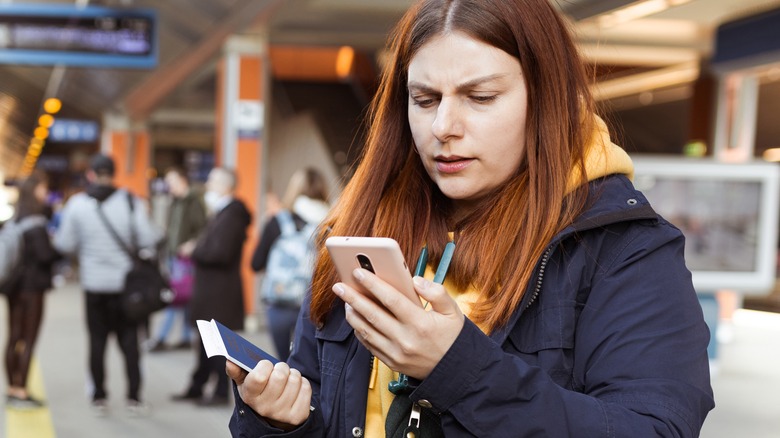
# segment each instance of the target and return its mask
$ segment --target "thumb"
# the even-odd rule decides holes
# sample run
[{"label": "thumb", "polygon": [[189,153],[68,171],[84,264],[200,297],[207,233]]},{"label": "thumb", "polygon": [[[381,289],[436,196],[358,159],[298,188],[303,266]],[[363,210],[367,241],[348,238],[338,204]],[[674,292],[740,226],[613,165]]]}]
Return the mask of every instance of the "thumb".
[{"label": "thumb", "polygon": [[237,365],[230,361],[226,361],[226,373],[228,377],[235,381],[236,385],[241,385],[244,381],[248,373]]},{"label": "thumb", "polygon": [[456,314],[460,312],[456,302],[452,299],[441,284],[436,283],[419,276],[413,278],[415,290],[423,299],[430,303],[431,309],[441,314]]}]

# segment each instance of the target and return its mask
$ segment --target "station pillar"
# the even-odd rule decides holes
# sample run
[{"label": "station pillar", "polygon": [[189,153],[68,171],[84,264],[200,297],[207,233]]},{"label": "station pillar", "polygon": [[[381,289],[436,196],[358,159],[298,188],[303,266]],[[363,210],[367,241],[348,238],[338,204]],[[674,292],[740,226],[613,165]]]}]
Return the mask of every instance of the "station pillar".
[{"label": "station pillar", "polygon": [[253,220],[244,249],[242,264],[242,274],[244,289],[245,308],[248,316],[256,312],[256,276],[249,266],[252,251],[255,247],[262,214],[263,186],[265,159],[265,100],[270,66],[267,60],[267,40],[261,35],[252,35],[231,36],[225,43],[222,57],[217,68],[217,84],[215,160],[216,165],[234,170],[238,178],[236,197],[243,201],[252,214]]},{"label": "station pillar", "polygon": [[756,73],[749,71],[740,71],[721,75],[718,82],[713,156],[720,161],[734,163],[743,163],[752,160],[754,155],[758,101],[759,82]]},{"label": "station pillar", "polygon": [[145,124],[131,121],[127,115],[121,114],[108,113],[103,115],[103,131],[100,143],[100,152],[110,156],[114,159],[116,167],[115,180],[117,186],[124,188],[141,197],[148,198],[151,163],[151,144],[149,132]]}]

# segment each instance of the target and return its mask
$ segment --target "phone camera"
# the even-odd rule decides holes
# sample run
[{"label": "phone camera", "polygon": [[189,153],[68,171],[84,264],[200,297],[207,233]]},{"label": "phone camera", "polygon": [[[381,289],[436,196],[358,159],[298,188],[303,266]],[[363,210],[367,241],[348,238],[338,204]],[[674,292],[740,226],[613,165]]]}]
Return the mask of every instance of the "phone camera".
[{"label": "phone camera", "polygon": [[365,269],[373,273],[375,273],[374,269],[370,260],[365,254],[357,254],[357,259],[361,268]]}]

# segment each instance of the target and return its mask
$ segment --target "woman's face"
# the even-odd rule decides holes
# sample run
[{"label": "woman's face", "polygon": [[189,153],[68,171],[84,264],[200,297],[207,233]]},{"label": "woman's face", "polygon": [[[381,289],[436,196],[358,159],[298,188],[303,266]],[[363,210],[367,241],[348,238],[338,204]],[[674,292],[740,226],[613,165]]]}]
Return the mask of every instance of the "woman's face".
[{"label": "woman's face", "polygon": [[175,172],[168,172],[165,177],[165,181],[169,188],[170,193],[175,196],[179,197],[183,197],[187,194],[188,188],[184,179],[179,175]]},{"label": "woman's face", "polygon": [[505,182],[516,172],[523,158],[527,101],[527,92],[519,61],[505,52],[459,32],[442,34],[423,45],[410,62],[408,73],[408,111],[410,127],[417,151],[428,174],[446,196],[454,201],[459,211],[468,211],[474,203]]},{"label": "woman's face", "polygon": [[33,192],[36,199],[38,201],[41,203],[45,203],[47,199],[48,195],[48,186],[46,182],[41,182],[36,185]]}]

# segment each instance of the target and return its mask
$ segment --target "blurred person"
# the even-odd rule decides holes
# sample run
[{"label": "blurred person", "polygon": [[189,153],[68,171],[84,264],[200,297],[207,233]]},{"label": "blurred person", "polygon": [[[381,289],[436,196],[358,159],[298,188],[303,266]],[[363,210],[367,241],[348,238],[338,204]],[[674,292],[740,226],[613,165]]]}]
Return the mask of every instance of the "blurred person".
[{"label": "blurred person", "polygon": [[[277,287],[285,287],[296,281],[300,281],[303,287],[308,288],[310,282],[311,246],[307,244],[311,239],[314,229],[325,217],[329,210],[327,182],[322,174],[315,168],[302,168],[295,172],[289,181],[280,209],[264,225],[259,242],[253,253],[251,267],[256,272],[267,271],[263,280],[261,297],[265,307],[269,327],[278,358],[283,361],[288,360],[293,331],[302,302],[304,289],[297,291],[286,290],[277,292],[270,289]],[[306,253],[297,252],[287,255],[276,256],[280,259],[287,258],[287,266],[276,266],[275,269],[284,270],[281,274],[268,272],[269,256],[275,251],[284,251],[283,247],[278,246],[283,235],[291,239],[302,239],[305,245],[293,247],[292,252],[296,252],[297,248],[302,248]],[[298,270],[305,278],[291,278]],[[295,269],[302,264],[310,265],[300,269]],[[300,260],[288,260],[295,257]]]},{"label": "blurred person", "polygon": [[166,244],[168,269],[171,274],[171,286],[176,292],[177,297],[172,304],[165,309],[159,330],[152,338],[152,343],[149,351],[154,352],[162,351],[167,349],[166,340],[173,326],[177,316],[181,316],[181,336],[179,342],[173,346],[177,349],[187,349],[191,347],[193,338],[187,310],[188,297],[179,298],[181,294],[192,294],[183,289],[192,287],[193,278],[193,265],[191,259],[191,253],[197,238],[207,223],[205,206],[201,196],[192,189],[184,168],[174,167],[165,172],[165,181],[172,199],[167,213]]},{"label": "blurred person", "polygon": [[[607,127],[596,113],[589,80],[565,20],[549,0],[418,0],[409,8],[393,32],[390,54],[371,108],[366,146],[355,173],[320,229],[317,265],[310,294],[299,317],[289,362],[260,361],[250,373],[229,362],[226,369],[235,383],[235,408],[229,424],[232,436],[381,437],[549,436],[696,437],[714,404],[706,350],[709,334],[684,260],[684,234],[655,212],[642,193],[632,187],[633,163],[623,149],[611,142]],[[402,297],[400,292],[365,269],[354,269],[352,278],[366,290],[361,292],[340,281],[323,242],[327,236],[381,236],[398,240],[409,266],[415,266],[414,288],[426,305]]]},{"label": "blurred person", "polygon": [[113,236],[107,225],[102,220],[98,209],[102,209],[107,221],[127,247],[138,248],[154,253],[162,237],[162,232],[152,224],[147,209],[147,204],[124,189],[116,187],[114,182],[115,164],[111,157],[100,153],[91,157],[86,174],[89,183],[85,192],[74,194],[66,203],[62,211],[61,223],[54,237],[54,245],[59,251],[78,257],[80,283],[85,293],[86,317],[89,339],[89,367],[92,384],[91,405],[97,415],[105,415],[108,411],[108,392],[105,386],[106,374],[105,354],[109,335],[114,333],[124,358],[124,365],[127,383],[125,396],[127,409],[131,415],[144,415],[149,409],[141,397],[142,376],[140,370],[139,339],[139,324],[126,318],[122,310],[122,297],[125,275],[130,271],[133,262]]},{"label": "blurred person", "polygon": [[36,171],[24,180],[20,186],[14,221],[18,224],[28,222],[30,224],[22,234],[23,242],[20,271],[7,286],[8,316],[8,340],[5,351],[5,366],[8,385],[7,394],[7,403],[9,407],[22,409],[40,407],[44,405],[43,401],[33,398],[27,390],[27,381],[30,365],[44,314],[44,294],[52,288],[53,265],[61,257],[51,244],[47,226],[51,211],[45,202],[48,194],[48,178],[44,173]]},{"label": "blurred person", "polygon": [[[205,187],[204,199],[210,218],[196,243],[185,244],[185,252],[190,252],[195,266],[195,275],[192,297],[189,304],[190,324],[195,327],[197,320],[216,320],[235,331],[244,330],[245,311],[241,273],[243,247],[247,237],[247,228],[251,221],[251,215],[243,202],[234,196],[238,178],[233,171],[225,168],[217,167],[210,171]],[[225,371],[225,358],[220,356],[208,358],[203,344],[198,342],[196,366],[192,373],[190,382],[185,392],[172,396],[173,401],[192,401],[202,406],[216,406],[229,404],[229,384]],[[212,376],[217,379],[212,394],[204,395],[204,388]]]}]

